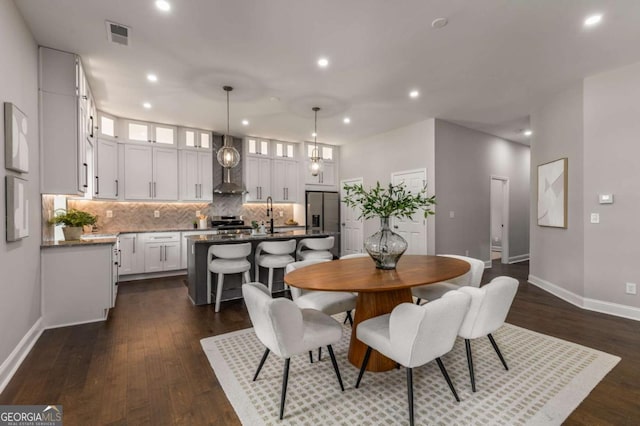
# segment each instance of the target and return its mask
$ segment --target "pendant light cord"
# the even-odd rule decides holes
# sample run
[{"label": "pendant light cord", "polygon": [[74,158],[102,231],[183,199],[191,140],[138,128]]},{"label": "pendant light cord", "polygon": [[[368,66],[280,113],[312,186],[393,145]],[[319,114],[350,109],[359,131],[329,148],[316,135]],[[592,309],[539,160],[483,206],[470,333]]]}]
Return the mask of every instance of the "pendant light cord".
[{"label": "pendant light cord", "polygon": [[227,135],[229,135],[229,91],[226,92],[227,96]]}]

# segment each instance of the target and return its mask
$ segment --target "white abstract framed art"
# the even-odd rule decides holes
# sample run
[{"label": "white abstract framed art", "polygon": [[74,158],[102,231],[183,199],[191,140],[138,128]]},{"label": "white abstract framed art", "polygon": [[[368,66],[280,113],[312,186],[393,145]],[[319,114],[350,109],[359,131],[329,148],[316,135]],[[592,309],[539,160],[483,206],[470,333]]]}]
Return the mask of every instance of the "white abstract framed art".
[{"label": "white abstract framed art", "polygon": [[563,228],[567,229],[568,179],[568,158],[562,158],[538,166],[538,176],[537,221],[539,226]]},{"label": "white abstract framed art", "polygon": [[20,240],[29,236],[29,203],[27,191],[27,187],[28,181],[24,179],[10,175],[6,175],[6,215],[7,219],[6,238],[8,242]]},{"label": "white abstract framed art", "polygon": [[13,104],[5,101],[4,106],[5,134],[5,168],[22,173],[28,173],[29,169],[29,149],[27,137],[28,129],[28,125],[27,116],[18,108]]}]

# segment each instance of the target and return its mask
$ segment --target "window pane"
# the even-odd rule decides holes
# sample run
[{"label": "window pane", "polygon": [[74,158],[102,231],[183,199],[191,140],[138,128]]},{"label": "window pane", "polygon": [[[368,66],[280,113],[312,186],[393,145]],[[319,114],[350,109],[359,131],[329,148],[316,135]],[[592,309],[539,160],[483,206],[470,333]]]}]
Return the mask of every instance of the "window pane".
[{"label": "window pane", "polygon": [[156,132],[155,139],[156,143],[169,144],[174,144],[174,129],[170,128],[162,127],[156,127]]},{"label": "window pane", "polygon": [[115,132],[114,125],[115,123],[113,119],[103,116],[101,118],[100,130],[103,135],[111,136],[115,136]]},{"label": "window pane", "polygon": [[190,147],[194,147],[195,145],[195,133],[196,132],[187,130],[186,132],[185,130],[185,142],[186,146]]},{"label": "window pane", "polygon": [[129,123],[128,130],[128,139],[130,140],[143,141],[147,141],[151,138],[148,137],[148,126],[146,125],[134,123]]},{"label": "window pane", "polygon": [[288,146],[287,144],[287,155],[285,156],[292,158],[294,157],[293,150],[294,152],[293,145],[289,144]]},{"label": "window pane", "polygon": [[260,153],[264,155],[268,155],[268,148],[269,142],[267,141],[261,141],[261,146]]},{"label": "window pane", "polygon": [[333,150],[333,149],[329,147],[322,147],[322,158],[326,160],[332,160],[333,158],[333,154],[332,156]]},{"label": "window pane", "polygon": [[250,139],[248,140],[249,144],[249,153],[254,154],[256,154],[256,142],[254,139]]},{"label": "window pane", "polygon": [[201,133],[200,136],[200,146],[203,148],[209,148],[210,146],[210,137],[209,133]]},{"label": "window pane", "polygon": [[276,146],[276,156],[281,157],[283,157],[283,144],[279,143],[277,143]]}]

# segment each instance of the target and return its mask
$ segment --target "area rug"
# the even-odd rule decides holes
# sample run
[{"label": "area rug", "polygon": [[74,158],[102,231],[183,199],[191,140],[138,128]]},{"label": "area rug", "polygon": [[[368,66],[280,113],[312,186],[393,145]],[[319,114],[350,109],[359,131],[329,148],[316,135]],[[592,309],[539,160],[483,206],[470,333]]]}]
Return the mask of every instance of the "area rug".
[{"label": "area rug", "polygon": [[[456,402],[435,362],[414,370],[415,424],[514,425],[560,425],[607,373],[620,361],[619,357],[505,323],[494,336],[509,366],[509,371],[504,370],[488,339],[479,339],[472,342],[477,392],[471,393],[464,343],[460,338],[451,352],[442,358],[461,399],[460,403]],[[328,354],[324,349],[322,361],[311,364],[307,354],[292,357],[284,419],[278,420],[283,360],[271,353],[255,383],[251,381],[264,350],[251,328],[200,340],[202,346],[219,381],[242,423],[246,425],[342,425],[385,425],[408,424],[406,374],[404,369],[380,373],[366,372],[359,389],[353,388],[359,371],[346,360],[351,327],[345,326],[342,341],[334,347],[345,387],[344,393],[340,391]]]}]

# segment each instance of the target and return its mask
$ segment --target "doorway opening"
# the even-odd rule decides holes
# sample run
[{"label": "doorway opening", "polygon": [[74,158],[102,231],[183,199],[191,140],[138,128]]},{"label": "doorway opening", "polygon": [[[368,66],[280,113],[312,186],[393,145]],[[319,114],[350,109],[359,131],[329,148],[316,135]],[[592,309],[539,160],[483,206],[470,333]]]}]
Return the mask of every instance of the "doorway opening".
[{"label": "doorway opening", "polygon": [[505,177],[495,176],[491,176],[490,197],[490,248],[491,260],[500,259],[503,264],[509,264],[509,190],[509,179]]}]

